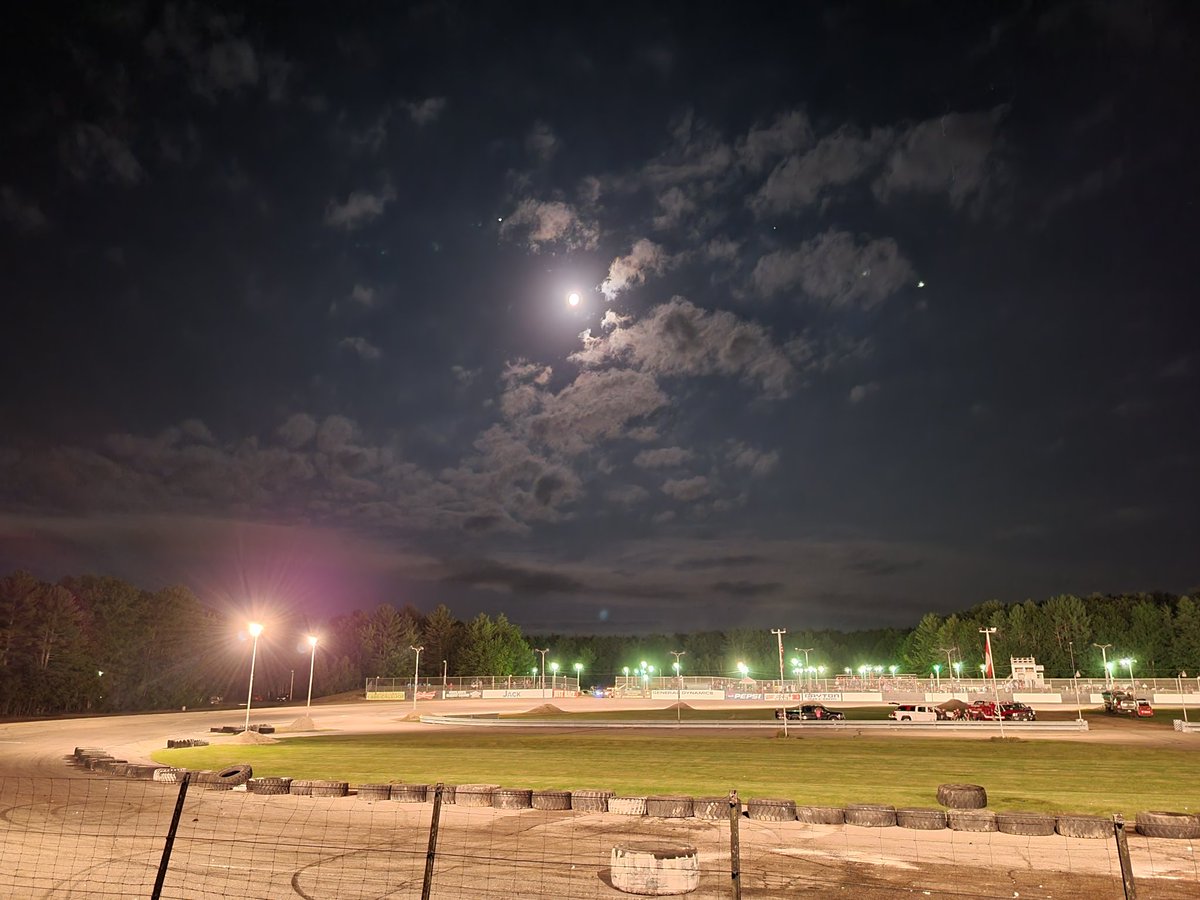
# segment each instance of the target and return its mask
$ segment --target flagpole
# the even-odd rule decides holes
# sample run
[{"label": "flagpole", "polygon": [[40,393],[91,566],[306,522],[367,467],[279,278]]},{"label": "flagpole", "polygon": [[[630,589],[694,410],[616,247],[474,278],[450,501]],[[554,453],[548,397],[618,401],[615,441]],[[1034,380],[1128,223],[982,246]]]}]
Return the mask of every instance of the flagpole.
[{"label": "flagpole", "polygon": [[980,628],[979,631],[985,635],[985,676],[992,678],[995,706],[1000,727],[1000,735],[1004,737],[1004,723],[995,672],[994,662],[990,640],[990,635],[998,630],[996,627]]}]

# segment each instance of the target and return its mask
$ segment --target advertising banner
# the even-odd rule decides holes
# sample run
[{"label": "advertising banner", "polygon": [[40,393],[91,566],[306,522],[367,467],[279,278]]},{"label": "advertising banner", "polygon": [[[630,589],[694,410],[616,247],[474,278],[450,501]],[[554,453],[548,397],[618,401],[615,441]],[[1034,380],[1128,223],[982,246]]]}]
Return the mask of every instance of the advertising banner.
[{"label": "advertising banner", "polygon": [[368,691],[366,694],[366,700],[404,700],[406,697],[406,691]]},{"label": "advertising banner", "polygon": [[734,700],[764,700],[764,694],[760,693],[731,692],[727,694],[727,699]]},{"label": "advertising banner", "polygon": [[840,702],[844,696],[839,692],[800,692],[798,693],[764,693],[763,699],[770,701],[795,703],[808,702]]},{"label": "advertising banner", "polygon": [[536,688],[528,689],[482,689],[481,694],[483,699],[526,699],[551,698],[554,694],[548,686],[545,690]]},{"label": "advertising banner", "polygon": [[481,699],[483,696],[483,691],[479,689],[474,690],[446,690],[446,698],[466,698]]},{"label": "advertising banner", "polygon": [[681,690],[657,689],[651,691],[651,698],[657,700],[690,699],[699,699],[722,700],[726,697],[724,690],[714,689],[685,688]]},{"label": "advertising banner", "polygon": [[433,700],[438,698],[438,691],[433,690],[416,691],[416,700]]}]

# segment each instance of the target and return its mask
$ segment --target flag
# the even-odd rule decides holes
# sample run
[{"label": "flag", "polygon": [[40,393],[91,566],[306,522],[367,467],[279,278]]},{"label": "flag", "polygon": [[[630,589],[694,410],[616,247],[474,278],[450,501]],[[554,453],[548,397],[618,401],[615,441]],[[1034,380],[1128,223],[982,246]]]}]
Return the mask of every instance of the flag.
[{"label": "flag", "polygon": [[990,643],[990,633],[985,633],[985,678],[994,678],[995,676],[992,651]]}]

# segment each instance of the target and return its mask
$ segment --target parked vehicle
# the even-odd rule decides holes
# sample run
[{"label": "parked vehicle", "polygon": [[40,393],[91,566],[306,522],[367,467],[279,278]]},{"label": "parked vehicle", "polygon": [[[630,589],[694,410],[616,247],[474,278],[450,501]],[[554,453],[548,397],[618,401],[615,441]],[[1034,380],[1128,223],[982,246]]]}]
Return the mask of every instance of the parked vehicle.
[{"label": "parked vehicle", "polygon": [[1102,692],[1105,709],[1109,714],[1115,714],[1138,715],[1138,699],[1133,695],[1123,690],[1112,690]]},{"label": "parked vehicle", "polygon": [[[844,712],[830,709],[821,704],[806,704],[795,707],[786,708],[786,715],[788,720],[817,721],[837,721],[846,719]],[[784,719],[785,709],[777,708],[774,715],[778,719]]]},{"label": "parked vehicle", "polygon": [[900,722],[935,722],[945,717],[944,712],[935,706],[923,704],[900,704],[888,714],[888,718]]},{"label": "parked vehicle", "polygon": [[1148,699],[1144,698],[1138,698],[1137,700],[1136,717],[1153,717],[1154,713],[1153,709]]},{"label": "parked vehicle", "polygon": [[1026,704],[1017,702],[1003,702],[999,704],[999,714],[997,714],[997,705],[995,701],[983,700],[978,700],[972,702],[967,708],[965,718],[974,721],[1036,721],[1036,712]]}]

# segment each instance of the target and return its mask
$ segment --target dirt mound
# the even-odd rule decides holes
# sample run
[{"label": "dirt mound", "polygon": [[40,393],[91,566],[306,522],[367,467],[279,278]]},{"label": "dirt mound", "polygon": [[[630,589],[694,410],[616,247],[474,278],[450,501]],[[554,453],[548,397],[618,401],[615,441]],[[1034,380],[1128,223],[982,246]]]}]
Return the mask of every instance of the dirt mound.
[{"label": "dirt mound", "polygon": [[264,735],[253,731],[245,731],[235,737],[233,742],[245,744],[271,744],[278,743],[276,739],[268,735]]},{"label": "dirt mound", "polygon": [[526,714],[533,715],[548,715],[563,714],[564,711],[552,704],[547,703],[529,710]]},{"label": "dirt mound", "polygon": [[691,710],[694,708],[685,702],[677,702],[666,708],[669,710]]}]

